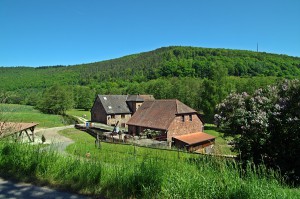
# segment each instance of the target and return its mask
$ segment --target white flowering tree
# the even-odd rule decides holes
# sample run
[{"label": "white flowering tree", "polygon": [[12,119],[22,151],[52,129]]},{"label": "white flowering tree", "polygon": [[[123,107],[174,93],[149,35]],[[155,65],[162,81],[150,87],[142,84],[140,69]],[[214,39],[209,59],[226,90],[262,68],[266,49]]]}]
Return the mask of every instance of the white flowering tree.
[{"label": "white flowering tree", "polygon": [[280,169],[287,178],[294,180],[292,181],[299,184],[300,170],[300,84],[299,80],[285,81],[274,86],[269,86],[264,89],[259,89],[251,96],[246,93],[238,94],[234,93],[229,95],[221,104],[217,105],[217,114],[215,116],[215,122],[224,132],[235,136],[235,141],[234,150],[240,153],[241,160],[246,161],[252,161],[257,164],[263,163],[271,167]]}]

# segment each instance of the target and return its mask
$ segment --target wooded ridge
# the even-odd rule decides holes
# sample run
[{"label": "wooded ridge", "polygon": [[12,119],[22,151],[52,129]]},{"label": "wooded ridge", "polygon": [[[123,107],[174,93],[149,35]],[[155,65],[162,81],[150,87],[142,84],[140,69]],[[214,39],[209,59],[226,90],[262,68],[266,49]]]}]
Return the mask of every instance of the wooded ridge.
[{"label": "wooded ridge", "polygon": [[[115,59],[92,63],[67,66],[44,66],[35,68],[31,67],[0,67],[0,89],[1,93],[0,98],[5,99],[9,103],[17,103],[35,105],[38,98],[45,89],[57,84],[61,86],[68,86],[74,88],[74,97],[76,98],[79,91],[84,90],[92,95],[99,94],[124,94],[129,93],[133,94],[144,93],[152,94],[157,98],[177,98],[189,105],[198,110],[203,108],[201,104],[205,103],[201,98],[201,96],[211,101],[220,102],[229,92],[234,91],[239,92],[246,91],[250,93],[259,87],[273,83],[281,79],[286,78],[291,79],[300,77],[300,58],[291,56],[240,50],[218,49],[193,47],[173,46],[168,47],[163,47],[152,51],[135,54]],[[210,93],[205,93],[204,86],[210,89]]]}]

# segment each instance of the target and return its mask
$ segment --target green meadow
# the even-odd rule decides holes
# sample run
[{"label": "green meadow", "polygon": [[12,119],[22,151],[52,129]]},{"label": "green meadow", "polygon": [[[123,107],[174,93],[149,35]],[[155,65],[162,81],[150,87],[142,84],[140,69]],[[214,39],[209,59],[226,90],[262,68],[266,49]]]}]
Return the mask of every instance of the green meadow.
[{"label": "green meadow", "polygon": [[82,109],[70,109],[72,110],[68,110],[67,109],[66,114],[73,116],[82,117],[86,116],[86,118],[84,119],[91,120],[91,113],[90,111],[86,111]]},{"label": "green meadow", "polygon": [[66,125],[67,121],[65,118],[59,115],[51,115],[42,113],[31,106],[12,104],[0,104],[0,120],[2,121],[15,122],[26,122],[31,123],[29,122],[39,123],[38,127],[53,127]]},{"label": "green meadow", "polygon": [[[298,189],[292,189],[285,185],[277,173],[262,166],[249,165],[243,169],[238,163],[231,159],[218,158],[209,156],[191,154],[182,152],[152,149],[128,145],[101,143],[101,148],[95,147],[93,138],[83,132],[73,129],[68,129],[60,133],[74,139],[75,143],[66,148],[69,155],[63,155],[51,150],[47,151],[40,147],[26,144],[5,142],[0,142],[0,175],[20,180],[33,182],[37,184],[47,185],[96,197],[103,196],[109,198],[243,198],[300,198],[300,193]],[[90,156],[86,157],[88,152]]]}]

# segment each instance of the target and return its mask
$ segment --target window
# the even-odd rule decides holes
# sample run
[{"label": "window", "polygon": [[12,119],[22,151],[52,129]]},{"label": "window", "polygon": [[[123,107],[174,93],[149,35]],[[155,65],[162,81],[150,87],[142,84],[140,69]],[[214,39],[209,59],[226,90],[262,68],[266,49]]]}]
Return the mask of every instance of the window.
[{"label": "window", "polygon": [[110,109],[112,109],[112,107],[110,106],[107,107]]},{"label": "window", "polygon": [[111,115],[111,119],[115,119],[115,115]]},{"label": "window", "polygon": [[181,117],[182,122],[186,121],[185,120],[185,118],[183,114]]},{"label": "window", "polygon": [[189,115],[189,121],[192,121],[192,115]]},{"label": "window", "polygon": [[107,98],[105,97],[102,98],[105,100],[107,100]]},{"label": "window", "polygon": [[121,118],[125,119],[123,118],[125,118],[125,114],[121,114]]}]

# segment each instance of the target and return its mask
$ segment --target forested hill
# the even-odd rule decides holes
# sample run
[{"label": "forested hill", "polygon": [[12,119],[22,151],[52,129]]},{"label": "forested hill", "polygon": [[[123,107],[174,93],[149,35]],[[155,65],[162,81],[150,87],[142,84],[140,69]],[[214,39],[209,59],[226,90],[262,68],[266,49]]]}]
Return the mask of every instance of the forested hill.
[{"label": "forested hill", "polygon": [[228,69],[228,75],[233,76],[296,76],[300,75],[300,58],[290,56],[238,50],[215,49],[191,47],[165,47],[153,51],[132,55],[117,59],[83,65],[76,66],[76,68],[80,68],[83,76],[90,76],[96,79],[104,80],[117,78],[128,79],[139,79],[142,77],[145,79],[154,79],[160,77],[172,76],[173,77],[196,77],[205,78],[210,76],[211,67],[224,67]]},{"label": "forested hill", "polygon": [[[93,63],[69,66],[46,66],[34,68],[32,67],[0,67],[0,102],[28,104],[35,105],[43,98],[43,91],[53,85],[68,86],[73,93],[76,108],[89,108],[93,100],[95,94],[125,94],[129,93],[134,94],[142,93],[153,94],[157,99],[166,98],[176,98],[197,110],[203,110],[208,113],[213,111],[214,107],[232,91],[239,92],[252,92],[256,89],[273,83],[283,78],[300,78],[300,57],[289,57],[291,56],[248,51],[191,47],[183,47],[174,46],[160,48],[152,51],[131,55],[115,59]],[[81,102],[87,98],[90,100],[85,105],[80,105]]]},{"label": "forested hill", "polygon": [[300,76],[300,58],[290,56],[238,50],[215,49],[192,47],[164,47],[148,52],[131,55],[116,59],[86,64],[68,66],[36,67],[38,68],[24,67],[0,68],[0,79],[1,83],[0,88],[7,90],[12,90],[20,88],[44,88],[55,83],[71,85],[85,85],[96,84],[104,81],[127,80],[140,82],[163,77],[185,77],[208,78],[211,76],[213,68],[227,68],[228,76],[266,76],[289,77]]}]

